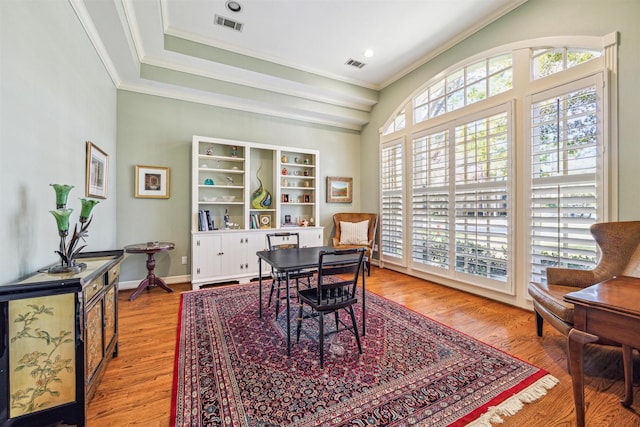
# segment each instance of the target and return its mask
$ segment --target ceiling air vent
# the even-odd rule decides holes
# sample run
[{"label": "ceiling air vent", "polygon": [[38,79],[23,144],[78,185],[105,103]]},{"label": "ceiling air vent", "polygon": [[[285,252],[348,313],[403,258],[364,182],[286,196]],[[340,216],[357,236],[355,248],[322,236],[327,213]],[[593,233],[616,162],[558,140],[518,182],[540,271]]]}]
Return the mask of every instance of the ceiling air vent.
[{"label": "ceiling air vent", "polygon": [[363,68],[366,64],[362,62],[352,59],[348,59],[345,64],[351,66],[358,68]]},{"label": "ceiling air vent", "polygon": [[222,16],[216,14],[215,17],[214,22],[215,24],[233,29],[237,31],[242,31],[244,24],[238,22]]}]

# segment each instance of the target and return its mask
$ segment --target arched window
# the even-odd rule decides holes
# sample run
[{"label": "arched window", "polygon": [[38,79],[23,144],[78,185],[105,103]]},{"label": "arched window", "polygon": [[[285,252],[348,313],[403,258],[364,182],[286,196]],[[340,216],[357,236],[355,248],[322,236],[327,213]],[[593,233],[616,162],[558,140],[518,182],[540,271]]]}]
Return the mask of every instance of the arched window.
[{"label": "arched window", "polygon": [[423,272],[510,294],[514,294],[515,266],[525,267],[527,280],[545,281],[544,268],[551,266],[592,267],[596,260],[596,246],[587,230],[592,223],[604,220],[608,211],[606,146],[609,138],[605,124],[609,109],[607,71],[616,61],[605,61],[606,53],[615,54],[615,36],[571,38],[576,47],[566,46],[558,39],[555,47],[547,43],[542,47],[534,41],[492,50],[487,56],[477,55],[425,83],[397,111],[381,130],[381,263],[401,267],[409,272]]}]

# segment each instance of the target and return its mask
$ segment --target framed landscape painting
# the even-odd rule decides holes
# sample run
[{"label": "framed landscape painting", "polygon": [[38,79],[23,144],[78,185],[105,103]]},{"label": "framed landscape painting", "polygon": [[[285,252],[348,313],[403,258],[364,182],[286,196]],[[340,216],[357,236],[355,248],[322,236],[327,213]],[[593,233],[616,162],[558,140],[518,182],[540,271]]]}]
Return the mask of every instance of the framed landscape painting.
[{"label": "framed landscape painting", "polygon": [[327,177],[327,203],[352,203],[352,178],[348,177]]}]

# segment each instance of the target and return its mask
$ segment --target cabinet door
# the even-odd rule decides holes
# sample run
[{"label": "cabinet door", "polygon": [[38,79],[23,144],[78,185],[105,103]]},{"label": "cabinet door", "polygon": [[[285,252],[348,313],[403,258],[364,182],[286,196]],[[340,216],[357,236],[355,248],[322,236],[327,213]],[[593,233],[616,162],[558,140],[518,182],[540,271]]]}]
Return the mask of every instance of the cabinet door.
[{"label": "cabinet door", "polygon": [[105,349],[109,347],[116,334],[116,288],[115,284],[112,284],[105,294],[104,299],[104,329]]},{"label": "cabinet door", "polygon": [[299,232],[300,244],[299,242],[300,247],[308,247],[323,246],[323,228],[320,227],[318,228],[300,229]]},{"label": "cabinet door", "polygon": [[266,233],[258,232],[248,233],[245,237],[245,274],[253,275],[257,277],[259,270],[257,252],[267,249],[266,238]]},{"label": "cabinet door", "polygon": [[103,348],[103,310],[102,301],[99,301],[86,311],[86,360],[87,374],[86,376],[87,382],[90,382],[104,355]]},{"label": "cabinet door", "polygon": [[212,278],[220,274],[222,253],[221,244],[221,235],[203,235],[194,235],[192,241],[192,256],[193,260],[192,271],[192,281],[196,282]]},{"label": "cabinet door", "polygon": [[244,275],[246,270],[245,266],[246,262],[246,247],[247,245],[245,241],[246,235],[243,233],[237,233],[224,234],[221,235],[222,242],[221,247],[222,276],[238,276]]}]

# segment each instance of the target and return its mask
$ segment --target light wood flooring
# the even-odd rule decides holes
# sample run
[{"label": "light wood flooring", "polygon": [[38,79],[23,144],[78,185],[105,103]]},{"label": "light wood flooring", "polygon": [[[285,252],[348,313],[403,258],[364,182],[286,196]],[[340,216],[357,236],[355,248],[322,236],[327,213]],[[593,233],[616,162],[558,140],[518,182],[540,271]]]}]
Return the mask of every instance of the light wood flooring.
[{"label": "light wood flooring", "polygon": [[[367,278],[367,289],[375,292],[548,371],[561,381],[545,397],[526,406],[512,417],[505,417],[502,426],[576,426],[571,381],[566,369],[565,338],[545,324],[543,339],[535,335],[535,321],[533,313],[388,270],[373,267],[372,275]],[[180,293],[191,289],[190,284],[172,285],[175,292],[169,294],[159,288],[144,292],[134,301],[127,301],[132,291],[121,291],[119,297],[119,356],[112,360],[88,408],[88,427],[117,426],[169,427],[174,355],[180,297]],[[587,426],[640,426],[640,390],[634,386],[635,398],[631,409],[625,409],[618,401],[623,395],[623,380],[621,356],[618,349],[595,347],[588,348],[585,359],[585,392]],[[636,383],[639,377],[640,361],[636,353],[635,363]]]}]

